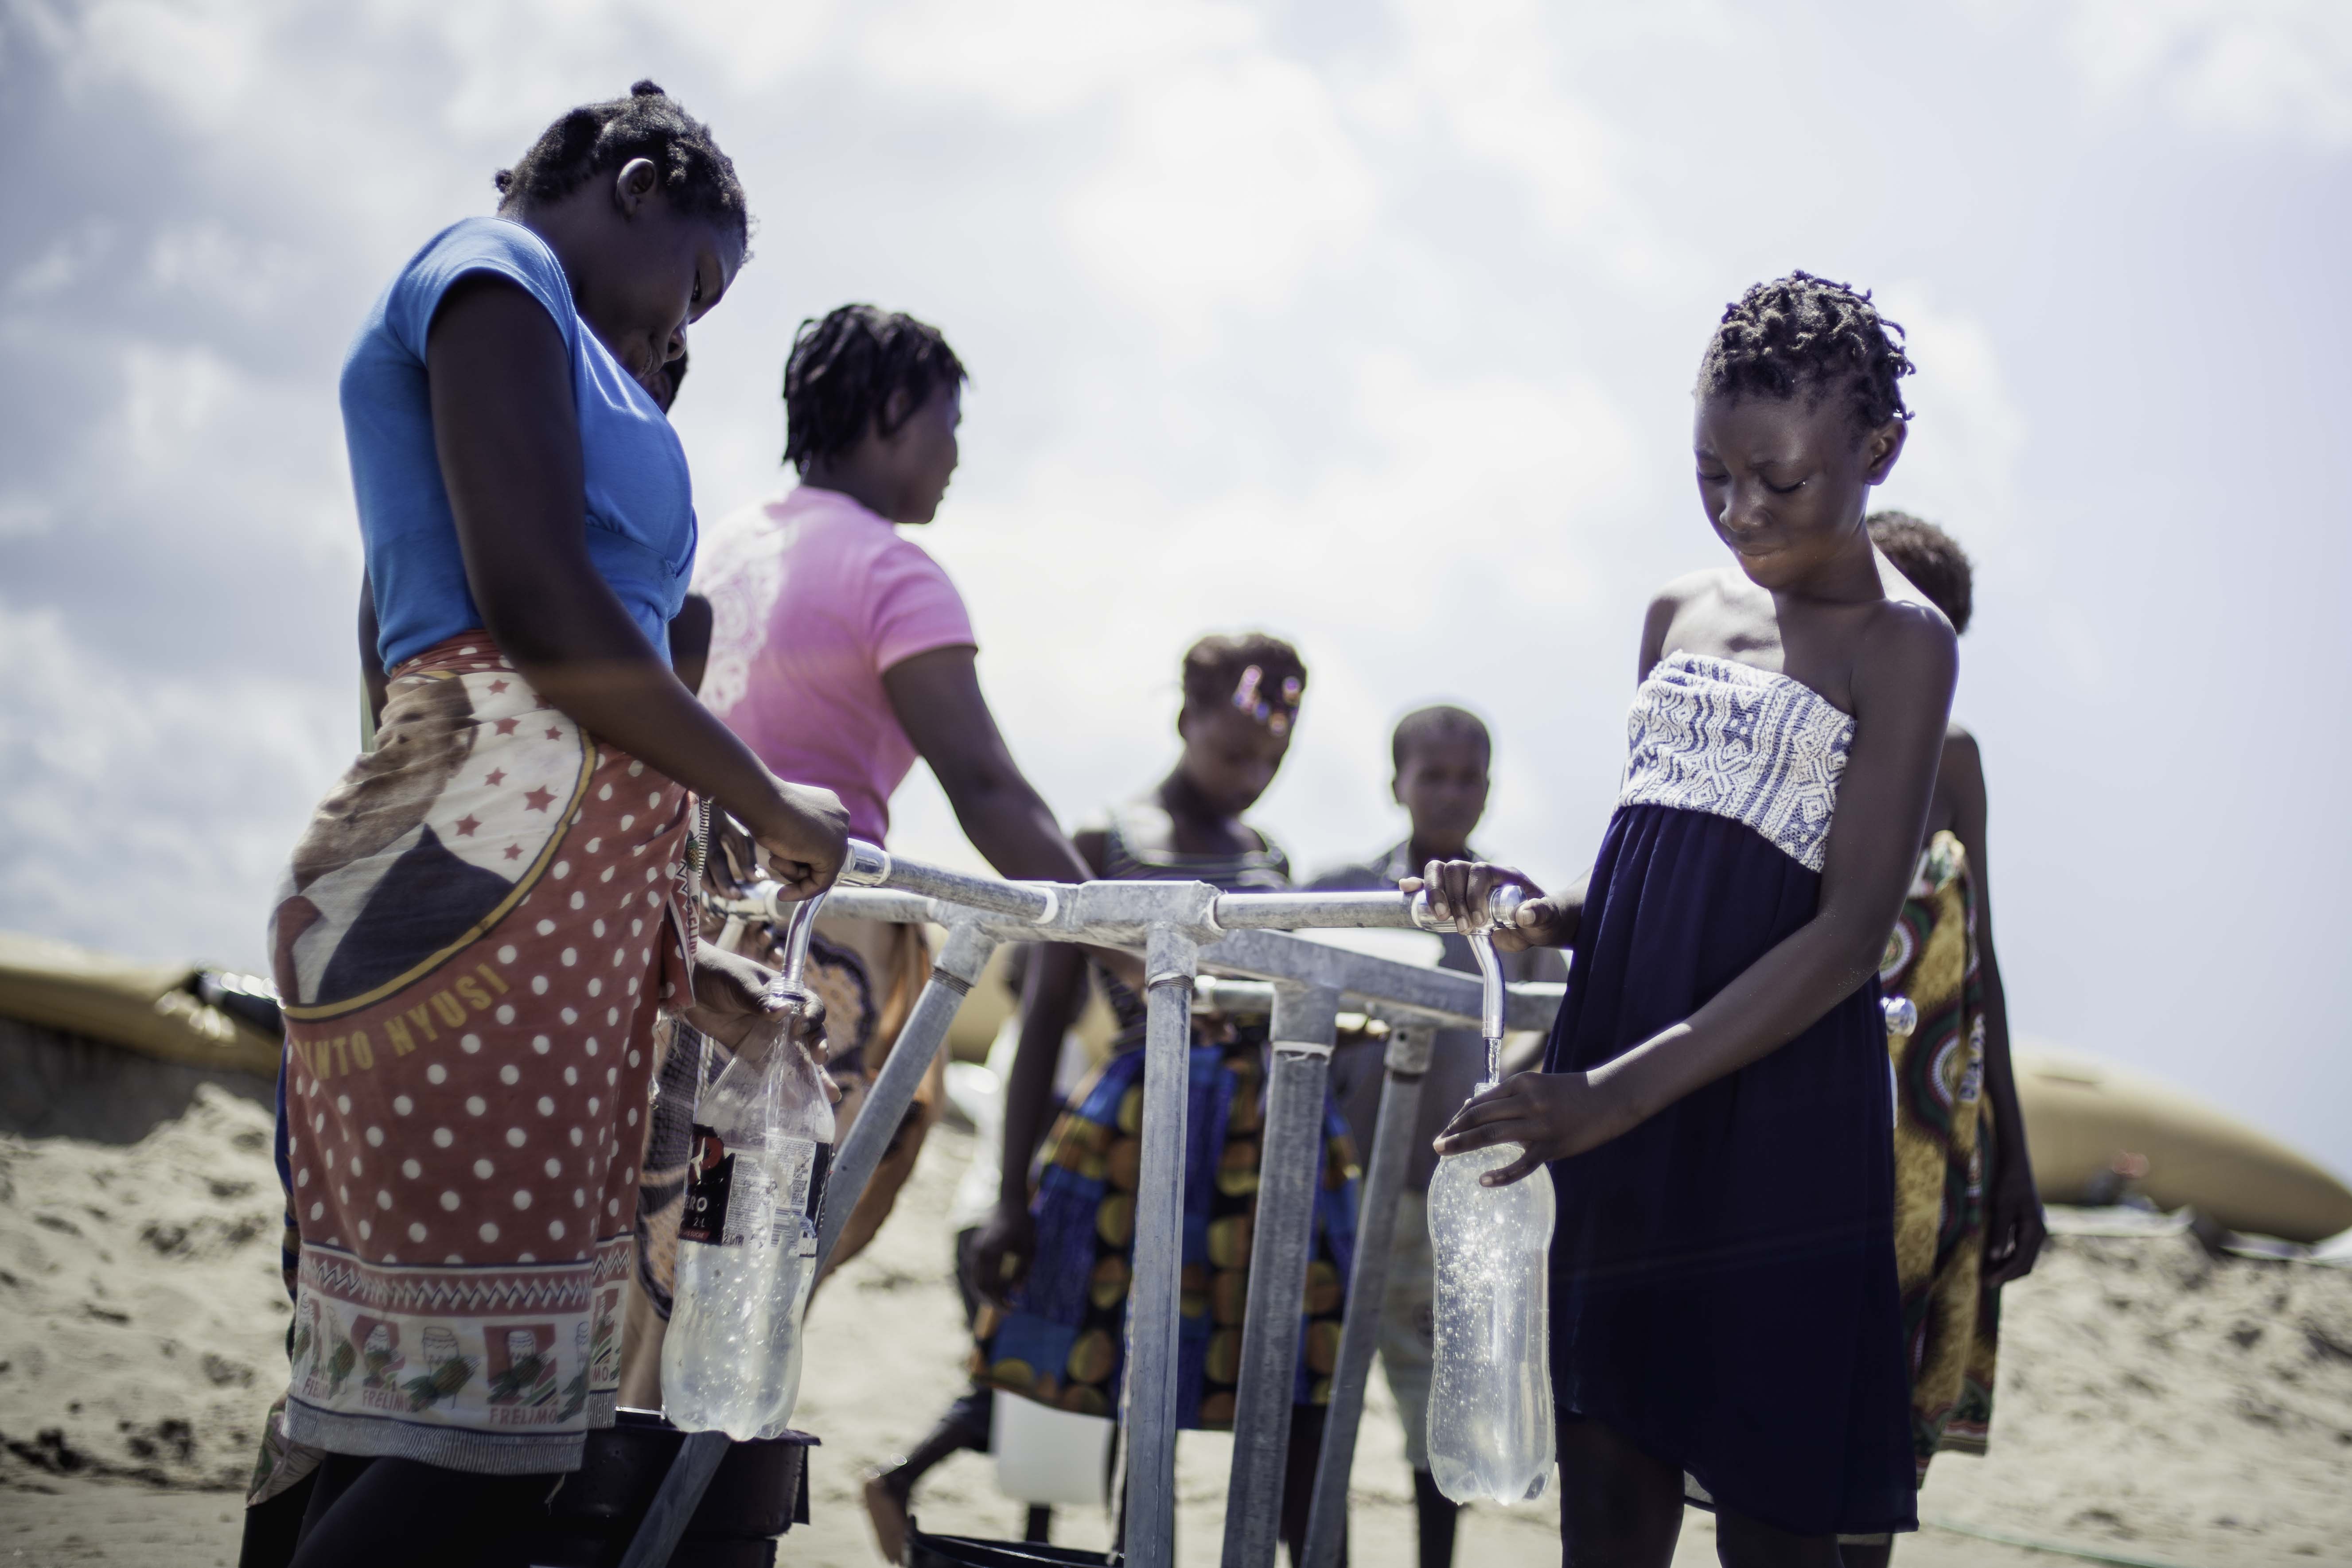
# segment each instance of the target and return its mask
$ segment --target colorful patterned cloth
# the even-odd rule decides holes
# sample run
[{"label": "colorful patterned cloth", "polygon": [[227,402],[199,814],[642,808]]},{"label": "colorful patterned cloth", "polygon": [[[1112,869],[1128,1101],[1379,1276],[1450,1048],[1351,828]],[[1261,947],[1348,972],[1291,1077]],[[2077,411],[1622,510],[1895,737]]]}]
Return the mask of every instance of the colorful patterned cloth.
[{"label": "colorful patterned cloth", "polygon": [[299,845],[271,922],[270,947],[288,1026],[287,1144],[300,1249],[285,1440],[336,1453],[397,1456],[474,1472],[528,1473],[576,1468],[587,1428],[613,1421],[623,1286],[628,1268],[660,999],[682,986],[688,933],[682,913],[689,803],[680,786],[596,741],[542,701],[478,632],[438,646],[394,671],[377,742],[320,805]]},{"label": "colorful patterned cloth", "polygon": [[[1009,1311],[985,1305],[974,1331],[973,1382],[1087,1415],[1109,1415],[1118,1411],[1140,1157],[1147,1005],[1134,992],[1106,971],[1097,973],[1121,1026],[1111,1057],[1076,1093],[1044,1144],[1032,1210],[1036,1221],[1036,1255]],[[1181,1426],[1221,1429],[1232,1426],[1256,1201],[1265,1085],[1266,1030],[1196,1019],[1189,1063],[1176,1410]],[[1326,1097],[1324,1177],[1317,1199],[1296,1394],[1297,1403],[1328,1405],[1355,1239],[1357,1164],[1344,1117]],[[1131,805],[1115,815],[1106,832],[1106,870],[1113,879],[1199,879],[1228,889],[1286,888],[1290,866],[1281,848],[1261,836],[1262,848],[1228,856],[1184,855],[1159,847],[1147,814]]]},{"label": "colorful patterned cloth", "polygon": [[[982,1308],[971,1370],[975,1382],[1083,1414],[1108,1416],[1118,1410],[1141,1146],[1144,1052],[1136,1048],[1108,1060],[1055,1125],[1044,1148],[1036,1198],[1037,1255],[1010,1311]],[[1195,1045],[1190,1054],[1177,1404],[1181,1426],[1222,1429],[1233,1426],[1258,1181],[1265,1082],[1263,1031],[1227,1045]],[[1354,1245],[1356,1170],[1352,1147],[1336,1107],[1326,1107],[1323,1173],[1303,1313],[1304,1339],[1295,1396],[1298,1403],[1328,1405]]]},{"label": "colorful patterned cloth", "polygon": [[1985,1217],[1985,1176],[1993,1126],[1982,1089],[1984,1027],[1972,882],[1961,842],[1949,831],[1937,833],[1927,846],[1879,972],[1884,990],[1910,999],[1918,1015],[1914,1033],[1887,1038],[1895,1084],[1895,1251],[1912,1381],[1912,1423],[1917,1471],[1922,1482],[1937,1451],[1986,1451],[1997,1361],[1999,1291],[1981,1283]]}]

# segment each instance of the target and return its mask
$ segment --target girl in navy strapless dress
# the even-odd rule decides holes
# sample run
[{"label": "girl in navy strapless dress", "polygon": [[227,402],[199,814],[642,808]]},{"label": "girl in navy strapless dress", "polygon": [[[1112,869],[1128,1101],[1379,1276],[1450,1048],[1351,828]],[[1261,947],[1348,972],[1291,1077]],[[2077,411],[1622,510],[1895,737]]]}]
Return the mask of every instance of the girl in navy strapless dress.
[{"label": "girl in navy strapless dress", "polygon": [[[1899,457],[1907,418],[1895,382],[1911,366],[1865,295],[1801,274],[1754,289],[1727,311],[1700,370],[1695,447],[1705,509],[1738,564],[1670,584],[1653,604],[1644,629],[1623,789],[1586,885],[1530,901],[1499,945],[1569,944],[1572,973],[1542,1073],[1524,1074],[1472,1100],[1438,1140],[1441,1154],[1511,1142],[1526,1152],[1487,1182],[1517,1181],[1549,1163],[1558,1194],[1551,1308],[1566,1563],[1666,1565],[1686,1494],[1714,1506],[1726,1564],[1838,1564],[1840,1541],[1915,1528],[1907,1384],[1892,1242],[1891,1098],[1874,969],[1908,885],[1942,744],[1958,656],[1950,625],[1874,550],[1863,521],[1867,497]],[[1484,909],[1488,888],[1518,873],[1456,861],[1425,872],[1440,910]]]}]

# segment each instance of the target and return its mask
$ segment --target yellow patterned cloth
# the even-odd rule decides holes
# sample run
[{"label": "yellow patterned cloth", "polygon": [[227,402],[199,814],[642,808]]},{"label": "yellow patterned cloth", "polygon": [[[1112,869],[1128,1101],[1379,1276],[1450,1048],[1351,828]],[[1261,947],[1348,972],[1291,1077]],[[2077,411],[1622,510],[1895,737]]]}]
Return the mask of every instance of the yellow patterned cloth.
[{"label": "yellow patterned cloth", "polygon": [[[1118,1410],[1141,1154],[1144,1050],[1139,1047],[1112,1057],[1076,1095],[1041,1149],[1032,1209],[1037,1226],[1036,1255],[1009,1309],[982,1306],[970,1369],[975,1383],[1080,1414],[1108,1416]],[[1184,1428],[1230,1429],[1235,1418],[1243,1333],[1256,1214],[1266,1079],[1263,1028],[1252,1028],[1223,1044],[1195,1044],[1190,1053],[1176,1389],[1178,1424]],[[1293,1396],[1297,1404],[1328,1405],[1353,1254],[1358,1168],[1343,1117],[1327,1100],[1321,1179],[1315,1196],[1314,1241],[1300,1312],[1300,1351]]]},{"label": "yellow patterned cloth", "polygon": [[1945,830],[1929,841],[1879,971],[1885,994],[1907,997],[1916,1010],[1916,1026],[1908,1036],[1888,1035],[1895,1101],[1895,1250],[1911,1375],[1915,1456],[1921,1480],[1937,1451],[1985,1451],[1995,1382],[1999,1289],[1982,1285],[1987,1165],[1991,1152],[1992,1121],[1983,1090],[1984,1017],[1975,931],[1975,895],[1964,848],[1956,836]]}]

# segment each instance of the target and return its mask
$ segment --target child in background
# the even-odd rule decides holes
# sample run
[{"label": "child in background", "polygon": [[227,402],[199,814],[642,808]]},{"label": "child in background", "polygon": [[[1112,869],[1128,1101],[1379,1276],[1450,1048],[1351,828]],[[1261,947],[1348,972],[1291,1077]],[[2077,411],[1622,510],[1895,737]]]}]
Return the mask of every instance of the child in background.
[{"label": "child in background", "polygon": [[[2000,1288],[2030,1271],[2045,1236],[2011,1070],[2004,991],[1992,941],[1985,837],[1986,788],[1978,742],[1955,723],[1948,729],[1916,872],[1879,971],[1883,989],[1914,1003],[1917,1018],[1910,1034],[1888,1037],[1895,1080],[1895,1252],[1911,1380],[1911,1418],[1916,1466],[1922,1483],[1935,1452],[1985,1452],[1994,1392]],[[1965,552],[1939,528],[1900,511],[1880,511],[1867,519],[1872,540],[1883,555],[1962,633],[1972,616],[1972,571]],[[1887,1560],[1892,1543],[1845,1542],[1847,1568],[1874,1568]]]},{"label": "child in background", "polygon": [[[1120,1026],[1110,1058],[1079,1089],[1040,1146],[1055,1061],[1082,1002],[1085,956],[1067,944],[1046,943],[1034,962],[1016,1061],[1008,1084],[1000,1196],[972,1250],[972,1276],[987,1301],[976,1331],[974,1381],[1069,1411],[1109,1416],[1119,1409],[1140,1142],[1147,1006],[1142,994],[1105,967],[1097,971]],[[1307,674],[1295,648],[1276,638],[1255,634],[1203,637],[1184,657],[1178,764],[1155,786],[1075,839],[1096,878],[1199,881],[1230,890],[1272,890],[1292,884],[1286,855],[1243,816],[1270,785],[1292,740]],[[1248,1289],[1267,1058],[1265,1026],[1209,1014],[1193,1016],[1183,1207],[1185,1293],[1202,1306],[1179,1320],[1177,1417],[1181,1428],[1231,1429],[1235,1415],[1243,1312]],[[1355,1164],[1343,1118],[1326,1104],[1326,1153],[1300,1324],[1302,1342],[1286,1470],[1280,1532],[1295,1566],[1300,1560],[1354,1240]]]},{"label": "child in background", "polygon": [[[1423,1089],[1403,1191],[1400,1196],[1381,1319],[1380,1352],[1383,1372],[1398,1405],[1413,1487],[1421,1568],[1448,1568],[1453,1560],[1458,1507],[1440,1491],[1429,1468],[1425,1443],[1433,1346],[1433,1262],[1426,1211],[1427,1190],[1436,1158],[1432,1141],[1486,1075],[1486,1048],[1475,1029],[1438,1031]],[[1433,860],[1485,859],[1468,845],[1487,804],[1493,742],[1485,722],[1465,709],[1440,705],[1415,710],[1400,721],[1392,735],[1392,796],[1411,817],[1408,838],[1368,860],[1326,871],[1309,885],[1317,890],[1390,890]],[[1335,1084],[1359,1151],[1370,1151],[1384,1077],[1376,1047],[1335,1067]],[[1508,981],[1565,979],[1566,969],[1557,951],[1536,946],[1501,955]],[[1447,933],[1440,966],[1475,973],[1476,965],[1465,937]]]},{"label": "child in background", "polygon": [[1916,1529],[1908,1389],[1894,1256],[1890,1081],[1876,970],[1912,879],[1943,752],[1958,658],[1951,624],[1874,550],[1863,517],[1903,449],[1908,415],[1897,386],[1911,363],[1865,294],[1801,273],[1752,288],[1724,313],[1699,369],[1693,441],[1699,493],[1712,527],[1737,563],[1673,582],[1651,604],[1641,640],[1626,770],[1618,805],[1585,886],[1548,897],[1520,874],[1457,860],[1425,870],[1437,911],[1481,909],[1498,880],[1536,892],[1497,945],[1572,944],[1575,979],[1552,1029],[1545,1072],[1520,1074],[1472,1100],[1438,1142],[1441,1155],[1514,1142],[1521,1152],[1481,1181],[1506,1185],[1550,1165],[1559,1202],[1549,1287],[1565,1565],[1666,1565],[1672,1558],[1688,1483],[1717,1510],[1719,1556],[1731,1568],[1840,1563],[1837,1538]]}]

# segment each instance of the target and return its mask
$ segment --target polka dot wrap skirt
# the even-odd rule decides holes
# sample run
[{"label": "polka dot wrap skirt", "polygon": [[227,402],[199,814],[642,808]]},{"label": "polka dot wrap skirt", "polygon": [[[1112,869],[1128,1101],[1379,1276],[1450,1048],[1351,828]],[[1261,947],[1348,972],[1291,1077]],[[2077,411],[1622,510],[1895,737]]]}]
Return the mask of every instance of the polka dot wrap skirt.
[{"label": "polka dot wrap skirt", "polygon": [[341,1454],[399,1456],[468,1471],[522,1474],[576,1468],[586,1430],[612,1424],[657,1016],[665,996],[685,994],[687,793],[670,780],[597,741],[545,703],[479,633],[440,645],[394,672],[375,752],[361,757],[317,810],[297,849],[269,926],[273,965],[289,1026],[285,1094],[291,1204],[301,1238],[286,1431],[290,1441]]}]

